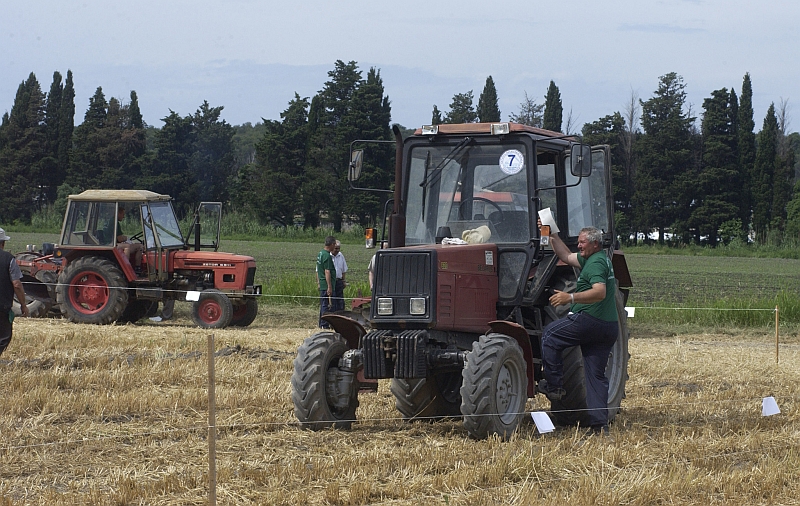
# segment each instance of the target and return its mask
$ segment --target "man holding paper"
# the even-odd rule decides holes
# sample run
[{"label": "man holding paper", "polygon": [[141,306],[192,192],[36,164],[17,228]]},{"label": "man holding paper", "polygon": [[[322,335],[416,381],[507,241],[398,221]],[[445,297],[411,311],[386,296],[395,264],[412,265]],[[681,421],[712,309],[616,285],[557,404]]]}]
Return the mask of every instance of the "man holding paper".
[{"label": "man holding paper", "polygon": [[[602,248],[602,232],[593,226],[581,230],[578,237],[578,253],[572,253],[556,233],[550,239],[554,251],[562,262],[581,269],[575,294],[555,290],[549,301],[552,306],[571,305],[569,315],[547,325],[543,331],[542,344],[543,373],[545,379],[539,382],[538,390],[543,393],[552,401],[560,401],[566,394],[563,385],[563,368],[562,351],[573,346],[580,346],[584,360],[587,408],[592,432],[606,433],[608,429],[608,394],[609,382],[605,375],[605,370],[611,350],[618,336],[618,317],[615,304],[616,282],[611,262]],[[540,218],[539,227],[543,226]]]}]

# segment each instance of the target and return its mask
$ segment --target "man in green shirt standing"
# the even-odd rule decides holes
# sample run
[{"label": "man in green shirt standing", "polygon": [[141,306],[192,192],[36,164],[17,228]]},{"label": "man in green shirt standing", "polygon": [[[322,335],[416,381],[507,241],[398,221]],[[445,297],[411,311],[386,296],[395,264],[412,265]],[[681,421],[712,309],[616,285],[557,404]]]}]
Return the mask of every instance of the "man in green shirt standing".
[{"label": "man in green shirt standing", "polygon": [[578,237],[578,253],[572,253],[556,234],[551,237],[551,243],[554,251],[562,262],[581,269],[575,293],[569,293],[556,290],[549,300],[551,305],[556,306],[571,304],[570,314],[547,325],[544,330],[542,339],[543,379],[537,388],[551,400],[560,401],[566,394],[563,385],[563,366],[562,351],[568,347],[580,346],[584,361],[587,409],[592,431],[598,433],[606,433],[608,429],[608,394],[609,384],[605,371],[610,352],[618,336],[618,318],[615,299],[616,282],[611,262],[602,247],[602,232],[593,226],[581,230]]},{"label": "man in green shirt standing", "polygon": [[321,318],[324,313],[333,310],[331,298],[334,290],[336,277],[336,272],[332,255],[337,240],[332,235],[325,238],[324,248],[318,254],[316,263],[317,283],[320,294],[320,312],[319,327],[326,329],[330,328],[330,324]]}]

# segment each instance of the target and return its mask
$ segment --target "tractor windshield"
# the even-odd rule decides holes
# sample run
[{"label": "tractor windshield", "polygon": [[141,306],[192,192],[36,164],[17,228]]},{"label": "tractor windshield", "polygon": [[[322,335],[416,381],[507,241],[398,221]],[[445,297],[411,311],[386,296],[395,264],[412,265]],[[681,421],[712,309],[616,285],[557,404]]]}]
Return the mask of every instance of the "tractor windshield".
[{"label": "tractor windshield", "polygon": [[444,237],[461,238],[464,231],[486,226],[490,235],[484,234],[485,242],[500,243],[526,243],[530,238],[527,168],[529,162],[525,147],[522,143],[491,144],[463,143],[440,145],[425,144],[411,148],[407,193],[405,201],[406,217],[406,244],[430,244]]},{"label": "tractor windshield", "polygon": [[166,248],[179,246],[184,247],[184,241],[177,220],[170,202],[153,202],[149,204],[149,211],[152,221],[146,218],[145,235],[148,249],[153,247],[153,228],[157,235],[161,247]]}]

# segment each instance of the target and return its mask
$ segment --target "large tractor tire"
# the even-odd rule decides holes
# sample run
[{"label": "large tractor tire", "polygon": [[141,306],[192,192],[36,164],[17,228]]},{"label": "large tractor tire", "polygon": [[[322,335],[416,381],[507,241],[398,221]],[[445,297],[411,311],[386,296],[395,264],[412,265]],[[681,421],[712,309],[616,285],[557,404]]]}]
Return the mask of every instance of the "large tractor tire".
[{"label": "large tractor tire", "polygon": [[57,288],[58,300],[62,311],[70,321],[79,323],[102,324],[109,324],[118,320],[125,310],[129,298],[127,281],[119,268],[113,263],[105,258],[93,256],[85,256],[68,263],[59,277],[59,284]]},{"label": "large tractor tire", "polygon": [[223,293],[215,289],[208,289],[201,292],[198,300],[193,302],[192,311],[192,317],[195,324],[203,328],[212,329],[219,329],[224,328],[230,325],[233,317],[233,306],[231,300]]},{"label": "large tractor tire", "polygon": [[346,391],[339,391],[344,384],[341,380],[342,371],[339,370],[339,361],[349,348],[341,335],[330,332],[321,332],[308,337],[300,347],[293,363],[294,369],[291,379],[292,397],[296,416],[303,427],[318,430],[329,428],[349,429],[354,419],[359,402],[357,397],[359,385],[354,373]]},{"label": "large tractor tire", "polygon": [[[589,422],[587,409],[584,365],[580,347],[572,347],[564,351],[562,355],[564,367],[564,387],[568,395],[560,401],[551,402],[552,415],[556,423],[560,425],[576,425],[587,426]],[[627,370],[629,357],[628,347],[629,333],[627,325],[627,314],[624,308],[624,298],[618,289],[615,297],[619,322],[618,336],[609,356],[605,374],[609,381],[608,410],[608,422],[612,421],[620,410],[621,401],[625,396],[625,387],[628,376]]]},{"label": "large tractor tire", "polygon": [[526,365],[522,350],[515,340],[503,334],[491,333],[480,337],[478,341],[474,342],[472,351],[468,354],[465,366],[462,371],[463,381],[461,389],[462,404],[460,410],[464,418],[464,425],[472,437],[482,439],[494,434],[505,440],[511,437],[522,417],[527,399],[527,382]]},{"label": "large tractor tire", "polygon": [[[38,318],[47,316],[50,310],[51,305],[41,300],[36,299],[26,294],[25,300],[29,313],[29,317],[34,318]],[[17,317],[22,315],[21,305],[15,294],[12,305],[12,310]]]},{"label": "large tractor tire", "polygon": [[252,298],[247,298],[244,303],[233,307],[232,319],[230,325],[234,326],[245,327],[250,325],[255,319],[258,313],[258,303],[256,299]]},{"label": "large tractor tire", "polygon": [[391,380],[390,390],[395,397],[396,407],[406,421],[424,420],[433,421],[442,417],[460,417],[462,374],[460,371],[439,374],[417,379],[401,379],[395,378]]}]

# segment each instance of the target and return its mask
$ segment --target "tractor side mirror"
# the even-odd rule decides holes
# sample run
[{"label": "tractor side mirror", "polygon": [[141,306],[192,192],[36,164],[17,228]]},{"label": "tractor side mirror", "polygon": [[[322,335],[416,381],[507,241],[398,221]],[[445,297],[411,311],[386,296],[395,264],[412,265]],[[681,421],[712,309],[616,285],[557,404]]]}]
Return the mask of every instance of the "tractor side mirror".
[{"label": "tractor side mirror", "polygon": [[584,144],[572,144],[570,151],[570,171],[573,176],[578,177],[589,177],[592,169],[592,157],[591,146]]},{"label": "tractor side mirror", "polygon": [[363,159],[363,149],[353,150],[351,153],[351,159],[348,170],[348,180],[352,182],[359,179],[361,174]]}]

